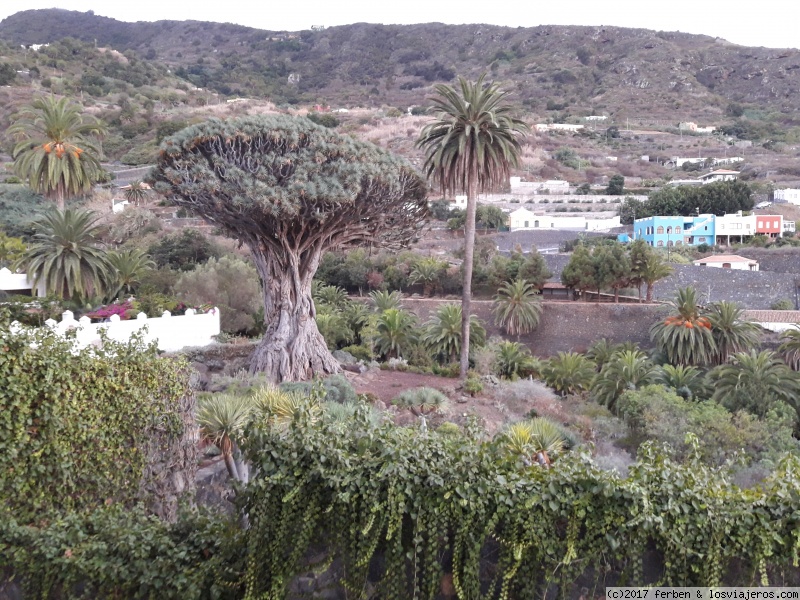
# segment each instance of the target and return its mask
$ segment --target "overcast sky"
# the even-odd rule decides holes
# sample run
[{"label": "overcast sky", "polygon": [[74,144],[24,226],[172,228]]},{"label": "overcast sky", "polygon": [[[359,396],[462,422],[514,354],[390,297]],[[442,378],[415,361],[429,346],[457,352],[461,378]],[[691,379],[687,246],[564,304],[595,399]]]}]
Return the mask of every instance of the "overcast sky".
[{"label": "overcast sky", "polygon": [[781,48],[800,48],[800,3],[795,0],[762,0],[746,2],[742,0],[660,0],[574,0],[570,2],[502,0],[449,2],[425,0],[313,0],[260,2],[239,0],[216,1],[208,0],[114,0],[102,2],[98,0],[1,0],[0,5],[0,20],[21,10],[54,7],[82,11],[92,10],[97,14],[125,21],[186,20],[229,22],[270,30],[301,30],[316,26],[331,26],[362,22],[396,24],[437,22],[457,24],[468,23],[486,23],[517,27],[554,24],[567,25],[605,25],[702,34],[719,37],[741,45]]}]

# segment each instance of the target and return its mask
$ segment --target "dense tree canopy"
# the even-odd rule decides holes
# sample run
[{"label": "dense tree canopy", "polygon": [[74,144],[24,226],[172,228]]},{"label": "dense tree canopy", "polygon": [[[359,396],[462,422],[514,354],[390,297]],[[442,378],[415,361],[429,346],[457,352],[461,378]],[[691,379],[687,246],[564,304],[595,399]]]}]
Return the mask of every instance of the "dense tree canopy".
[{"label": "dense tree canopy", "polygon": [[302,379],[338,369],[314,323],[315,312],[311,298],[311,281],[325,250],[362,244],[398,246],[411,241],[427,216],[425,181],[406,162],[369,144],[341,135],[305,120],[282,116],[256,116],[224,121],[215,119],[187,128],[164,142],[158,162],[151,175],[158,192],[236,235],[252,252],[263,285],[267,332],[251,363],[251,370],[265,371],[273,380]]}]

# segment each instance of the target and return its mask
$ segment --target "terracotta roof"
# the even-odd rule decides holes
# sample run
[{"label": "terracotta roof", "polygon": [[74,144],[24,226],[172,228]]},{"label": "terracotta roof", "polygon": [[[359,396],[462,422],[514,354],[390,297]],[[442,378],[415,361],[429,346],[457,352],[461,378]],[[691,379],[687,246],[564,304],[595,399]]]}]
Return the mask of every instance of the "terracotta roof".
[{"label": "terracotta roof", "polygon": [[555,282],[547,282],[542,285],[542,289],[567,289],[567,286],[561,283]]},{"label": "terracotta roof", "polygon": [[750,320],[762,323],[796,323],[800,324],[800,311],[752,310],[744,310],[743,317]]},{"label": "terracotta roof", "polygon": [[750,259],[737,255],[714,255],[704,258],[695,260],[694,264],[706,263],[710,262],[715,263],[728,262],[726,263],[740,262],[744,262],[752,264],[757,264],[757,260]]}]

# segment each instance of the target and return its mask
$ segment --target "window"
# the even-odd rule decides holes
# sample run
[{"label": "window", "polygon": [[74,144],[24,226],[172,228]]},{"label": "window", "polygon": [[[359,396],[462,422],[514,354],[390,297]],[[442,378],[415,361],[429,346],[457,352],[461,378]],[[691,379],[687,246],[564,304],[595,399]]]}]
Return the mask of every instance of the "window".
[{"label": "window", "polygon": [[725,227],[724,223],[722,224],[720,224],[720,229],[725,229]]},{"label": "window", "polygon": [[779,226],[779,221],[774,221],[774,228],[778,228]]},{"label": "window", "polygon": [[669,225],[666,229],[666,233],[669,234],[673,233],[672,232],[672,227],[670,226]]},{"label": "window", "polygon": [[553,228],[554,227],[554,223],[551,223],[551,228]]},{"label": "window", "polygon": [[672,241],[670,241],[672,240],[668,241],[668,246],[670,246],[670,247],[674,245]]},{"label": "window", "polygon": [[723,263],[722,266],[722,268],[725,268],[730,269],[731,267],[731,263]]},{"label": "window", "polygon": [[758,228],[762,228],[764,227],[763,222],[764,221],[758,221],[757,226]]},{"label": "window", "polygon": [[656,231],[658,234],[662,234],[664,233],[664,229],[663,226],[659,226]]},{"label": "window", "polygon": [[676,226],[675,228],[675,232],[676,234],[680,234],[681,232],[681,228],[680,226]]},{"label": "window", "polygon": [[527,228],[529,227],[529,221],[524,221],[524,227]]},{"label": "window", "polygon": [[539,220],[535,220],[534,222],[534,226],[535,228],[539,228],[540,227],[540,223]]},{"label": "window", "polygon": [[705,243],[705,237],[699,237],[698,240],[699,243]]},{"label": "window", "polygon": [[659,247],[663,247],[664,244],[662,240],[660,240],[657,242],[657,246]]}]

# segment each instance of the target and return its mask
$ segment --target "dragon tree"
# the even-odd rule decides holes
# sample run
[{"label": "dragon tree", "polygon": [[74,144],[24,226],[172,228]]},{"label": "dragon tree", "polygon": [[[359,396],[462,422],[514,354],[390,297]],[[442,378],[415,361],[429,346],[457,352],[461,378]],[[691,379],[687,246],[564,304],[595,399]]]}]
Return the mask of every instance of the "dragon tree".
[{"label": "dragon tree", "polygon": [[229,231],[250,249],[261,280],[266,328],[263,339],[251,357],[250,372],[263,372],[274,382],[306,379],[340,370],[316,325],[310,284],[326,250],[364,245],[398,247],[410,243],[427,218],[426,183],[407,162],[369,143],[361,142],[319,126],[306,119],[283,116],[255,116],[224,121],[215,119],[182,130],[162,143],[158,161],[149,178],[157,191],[173,201]]}]

